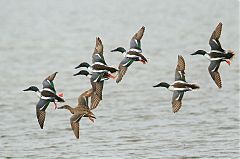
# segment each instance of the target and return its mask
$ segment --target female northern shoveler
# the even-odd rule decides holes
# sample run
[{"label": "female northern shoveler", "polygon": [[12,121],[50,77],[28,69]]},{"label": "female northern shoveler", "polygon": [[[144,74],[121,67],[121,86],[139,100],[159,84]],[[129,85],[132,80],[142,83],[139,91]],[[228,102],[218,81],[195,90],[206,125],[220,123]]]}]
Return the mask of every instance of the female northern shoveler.
[{"label": "female northern shoveler", "polygon": [[181,101],[183,97],[184,93],[184,92],[188,91],[192,91],[193,89],[197,89],[201,88],[199,86],[195,84],[187,83],[185,77],[185,71],[184,73],[185,67],[185,62],[183,57],[182,56],[178,56],[178,62],[175,73],[175,82],[172,84],[171,85],[165,82],[162,82],[152,87],[166,87],[168,90],[173,91],[172,104],[172,108],[174,113],[178,112],[181,107],[182,103]]},{"label": "female northern shoveler", "polygon": [[68,105],[63,105],[65,106],[58,107],[58,109],[67,109],[73,114],[71,118],[70,119],[70,123],[73,131],[77,139],[79,139],[79,122],[82,117],[87,117],[93,122],[94,122],[95,116],[90,110],[88,106],[88,98],[93,94],[92,89],[90,89],[81,94],[78,99],[78,105],[74,108]]},{"label": "female northern shoveler", "polygon": [[119,66],[118,77],[116,80],[117,83],[119,83],[122,79],[126,72],[128,67],[135,61],[139,61],[143,63],[144,65],[147,61],[147,60],[142,54],[141,43],[140,39],[141,40],[145,30],[145,29],[144,25],[132,38],[130,42],[130,48],[127,52],[123,47],[119,47],[113,50],[110,51],[113,52],[117,51],[122,53],[124,57],[124,59],[120,62]]},{"label": "female northern shoveler", "polygon": [[218,70],[221,62],[224,61],[228,63],[229,66],[231,64],[231,60],[234,55],[234,52],[230,50],[226,51],[227,50],[222,49],[219,39],[221,34],[222,27],[222,23],[220,22],[215,29],[210,38],[209,43],[211,49],[210,53],[207,53],[207,52],[203,50],[199,50],[194,53],[190,54],[193,55],[202,55],[206,57],[210,60],[210,64],[208,68],[210,74],[212,78],[215,82],[218,87],[220,88],[222,87],[221,78],[219,73]]},{"label": "female northern shoveler", "polygon": [[39,124],[41,129],[43,129],[45,118],[46,113],[45,111],[47,108],[50,102],[53,102],[55,105],[55,110],[57,106],[55,102],[55,101],[60,102],[64,102],[64,99],[60,97],[62,97],[62,93],[61,92],[58,96],[56,93],[56,92],[53,81],[57,73],[58,72],[56,72],[49,76],[42,82],[43,88],[44,89],[40,90],[35,86],[32,86],[22,91],[32,91],[36,92],[40,99],[36,106],[36,113]]}]

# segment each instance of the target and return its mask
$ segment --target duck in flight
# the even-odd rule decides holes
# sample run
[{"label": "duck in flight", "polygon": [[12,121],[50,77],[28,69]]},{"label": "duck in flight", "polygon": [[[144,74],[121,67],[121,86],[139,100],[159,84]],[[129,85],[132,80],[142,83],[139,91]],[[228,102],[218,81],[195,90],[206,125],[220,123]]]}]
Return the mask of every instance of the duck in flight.
[{"label": "duck in flight", "polygon": [[73,75],[76,75],[74,76],[81,74],[85,75],[89,77],[90,77],[90,81],[92,86],[93,92],[91,98],[91,104],[90,108],[92,109],[96,108],[102,99],[102,94],[104,82],[104,80],[111,78],[115,79],[113,78],[116,78],[112,75],[111,74],[116,72],[119,71],[115,68],[107,65],[103,55],[103,45],[101,40],[98,36],[96,39],[96,43],[94,51],[92,55],[92,63],[91,67],[88,63],[84,62],[77,66],[76,68],[84,67],[88,68],[90,72],[87,73],[86,71],[81,71]]},{"label": "duck in flight", "polygon": [[68,105],[63,105],[65,106],[58,107],[58,109],[65,109],[69,110],[71,114],[73,114],[70,120],[71,127],[77,139],[79,139],[79,121],[80,121],[82,117],[87,117],[93,122],[94,122],[95,116],[90,110],[88,106],[88,99],[92,94],[93,93],[92,89],[90,89],[81,94],[78,99],[78,105],[74,108]]},{"label": "duck in flight", "polygon": [[167,82],[162,82],[152,87],[164,87],[171,91],[173,91],[172,104],[172,109],[174,113],[178,112],[182,105],[182,99],[185,91],[191,91],[195,89],[199,89],[200,88],[198,85],[186,82],[185,75],[185,62],[183,57],[179,55],[178,58],[178,63],[175,72],[175,81],[171,84],[165,83]]},{"label": "duck in flight", "polygon": [[61,93],[60,92],[57,96],[53,81],[57,73],[58,72],[56,72],[49,76],[42,82],[43,88],[44,89],[40,90],[35,86],[31,86],[23,91],[32,91],[36,92],[38,96],[40,99],[36,106],[36,113],[39,124],[41,129],[43,129],[46,113],[45,111],[50,103],[53,102],[55,106],[55,110],[57,108],[56,101],[59,102],[64,102],[64,99],[62,98],[63,94]]},{"label": "duck in flight", "polygon": [[208,68],[208,70],[212,78],[216,84],[219,88],[222,88],[222,84],[220,74],[218,71],[218,70],[220,66],[221,62],[225,61],[229,65],[231,64],[231,60],[234,55],[234,52],[230,50],[227,51],[223,49],[219,40],[219,39],[221,35],[222,27],[222,23],[220,22],[215,29],[212,34],[209,40],[209,44],[211,48],[211,50],[208,54],[207,52],[203,50],[199,50],[194,53],[190,54],[193,55],[202,55],[206,57],[207,57],[208,60],[210,60],[210,64]]},{"label": "duck in flight", "polygon": [[143,36],[145,29],[144,25],[132,38],[130,42],[130,48],[127,52],[123,47],[119,47],[115,49],[111,50],[111,52],[120,52],[122,53],[124,57],[122,61],[120,63],[118,69],[119,69],[118,74],[118,78],[117,76],[116,82],[119,83],[122,79],[126,72],[129,66],[135,61],[139,61],[143,63],[143,64],[147,63],[147,60],[142,53],[141,42],[141,40]]}]

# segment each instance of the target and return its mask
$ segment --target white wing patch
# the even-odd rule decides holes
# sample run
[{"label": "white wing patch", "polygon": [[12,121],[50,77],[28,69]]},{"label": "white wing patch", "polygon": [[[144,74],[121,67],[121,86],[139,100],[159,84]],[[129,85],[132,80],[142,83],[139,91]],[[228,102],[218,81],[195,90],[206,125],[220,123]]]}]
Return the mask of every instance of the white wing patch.
[{"label": "white wing patch", "polygon": [[182,79],[183,77],[182,72],[180,71],[178,71],[179,74]]},{"label": "white wing patch", "polygon": [[129,60],[130,61],[122,65],[123,67],[124,65],[124,67],[128,65],[131,61]]}]

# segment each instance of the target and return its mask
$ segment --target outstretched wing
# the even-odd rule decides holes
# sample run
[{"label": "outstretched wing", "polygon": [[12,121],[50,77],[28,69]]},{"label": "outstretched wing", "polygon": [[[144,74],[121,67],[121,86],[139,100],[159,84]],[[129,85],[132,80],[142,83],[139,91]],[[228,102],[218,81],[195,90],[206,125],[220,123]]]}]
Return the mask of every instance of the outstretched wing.
[{"label": "outstretched wing", "polygon": [[38,121],[39,124],[41,129],[43,129],[45,119],[46,113],[45,111],[48,106],[50,102],[49,100],[41,99],[40,99],[36,106],[36,114]]},{"label": "outstretched wing", "polygon": [[79,122],[82,117],[84,114],[76,114],[72,115],[72,117],[70,119],[70,121],[71,127],[77,139],[79,139],[79,129],[80,125],[79,127]]},{"label": "outstretched wing", "polygon": [[136,49],[141,50],[141,41],[140,40],[142,39],[145,29],[144,25],[140,30],[136,33],[135,34],[132,38],[130,42],[130,49]]},{"label": "outstretched wing", "polygon": [[172,103],[172,109],[174,113],[178,112],[182,105],[182,101],[181,103],[184,93],[183,91],[175,91],[173,92]]},{"label": "outstretched wing", "polygon": [[88,99],[91,95],[92,96],[93,93],[92,88],[88,90],[81,94],[78,99],[78,108],[80,106],[84,106],[88,109],[89,109],[88,104]]},{"label": "outstretched wing", "polygon": [[93,93],[91,97],[91,104],[90,108],[91,110],[96,108],[99,104],[101,100],[99,96],[95,93]]},{"label": "outstretched wing", "polygon": [[126,56],[126,57],[135,61],[143,60],[143,61],[147,62],[147,60],[145,56],[141,53],[140,53],[133,51],[129,51]]},{"label": "outstretched wing", "polygon": [[92,63],[98,62],[102,63],[106,65],[106,64],[103,54],[103,45],[101,40],[98,36],[96,39],[96,44],[92,57]]},{"label": "outstretched wing", "polygon": [[101,82],[92,82],[92,85],[93,91],[102,101],[102,93],[103,89],[104,81],[99,81]]},{"label": "outstretched wing", "polygon": [[212,34],[209,40],[209,44],[211,48],[211,50],[216,50],[222,52],[224,51],[221,46],[221,45],[219,41],[220,35],[221,37],[222,23],[220,22],[215,29]]},{"label": "outstretched wing", "polygon": [[211,61],[211,62],[208,68],[210,74],[212,78],[218,87],[221,88],[222,86],[220,74],[218,71],[221,61],[219,60],[214,60],[216,61]]},{"label": "outstretched wing", "polygon": [[93,94],[92,92],[91,100],[91,104],[90,109],[95,109],[98,105],[102,99],[102,93],[103,89],[104,81],[99,81],[101,82],[91,82],[92,86]]},{"label": "outstretched wing", "polygon": [[55,93],[56,93],[56,92],[53,81],[51,79],[51,81],[47,79],[46,79],[42,82],[43,88],[44,89],[46,89],[47,88],[51,90]]},{"label": "outstretched wing", "polygon": [[118,76],[116,80],[117,83],[119,83],[122,79],[126,72],[128,67],[133,63],[133,60],[129,58],[125,57],[120,63],[119,65]]},{"label": "outstretched wing", "polygon": [[175,81],[181,80],[182,81],[186,82],[185,75],[185,62],[183,57],[179,55],[178,58],[178,62],[175,73]]}]

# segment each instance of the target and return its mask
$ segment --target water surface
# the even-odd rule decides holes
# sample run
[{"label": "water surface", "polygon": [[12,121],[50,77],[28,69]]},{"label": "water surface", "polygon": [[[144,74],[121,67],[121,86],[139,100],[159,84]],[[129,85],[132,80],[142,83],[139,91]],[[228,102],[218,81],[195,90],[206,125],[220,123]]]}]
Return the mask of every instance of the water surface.
[{"label": "water surface", "polygon": [[[222,90],[216,87],[208,73],[209,61],[199,56],[193,57],[189,55],[198,49],[209,50],[208,41],[211,34],[217,24],[221,21],[223,25],[223,30],[221,38],[222,46],[239,52],[239,8],[238,1],[230,0],[204,0],[196,1],[186,0],[182,1],[172,0],[168,1],[140,0],[129,1],[125,0],[119,1],[106,0],[102,1],[65,1],[54,0],[50,1],[0,1],[1,8],[0,13],[0,71],[1,75],[0,82],[0,158],[143,158],[165,158],[170,159],[181,158],[239,158],[239,53],[235,58],[230,68],[226,63],[222,63],[220,69],[223,85]],[[104,53],[107,63],[117,67],[122,58],[121,54],[109,52],[117,46],[129,47],[129,40],[138,29],[144,25],[146,29],[142,42],[143,53],[149,60],[149,64],[134,63],[120,84],[110,80],[105,83],[103,100],[94,112],[97,118],[96,122],[92,125],[87,119],[81,120],[80,140],[76,140],[69,124],[70,113],[63,110],[53,110],[52,105],[47,109],[47,113],[44,130],[40,129],[35,116],[35,105],[38,99],[33,93],[26,93],[21,91],[32,84],[41,87],[41,83],[44,78],[55,71],[59,72],[55,80],[56,89],[63,92],[67,103],[74,106],[77,104],[77,98],[82,92],[90,87],[89,79],[82,77],[75,77],[71,75],[77,71],[72,69],[82,61],[91,62],[91,55],[93,51],[96,37],[101,37],[104,45]],[[160,81],[173,82],[178,53],[185,57],[186,65],[186,81],[198,83],[202,88],[194,92],[189,92],[185,94],[182,108],[177,114],[173,114],[171,108],[171,99],[172,93],[164,89],[151,88]]]}]

